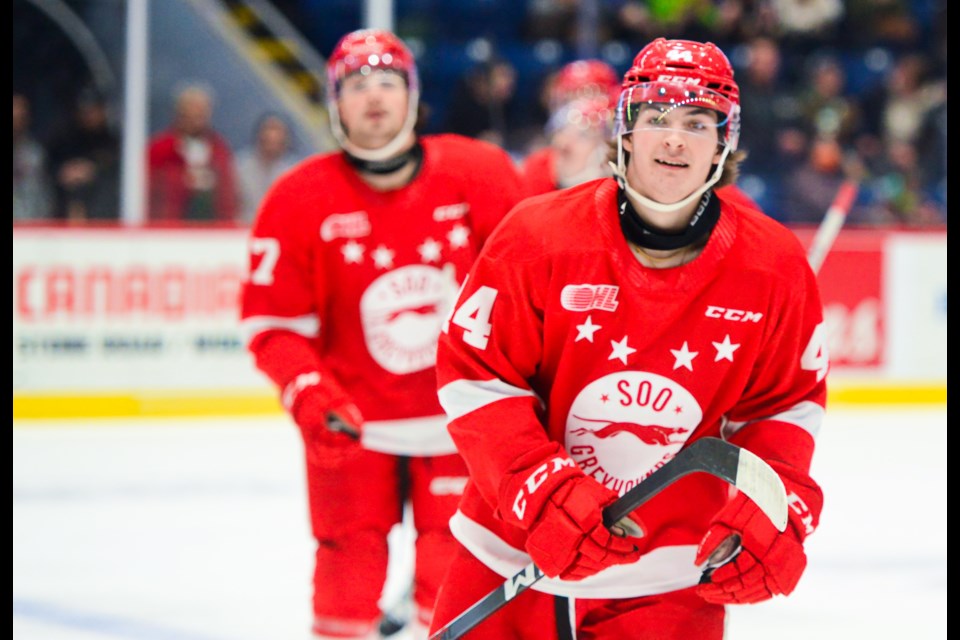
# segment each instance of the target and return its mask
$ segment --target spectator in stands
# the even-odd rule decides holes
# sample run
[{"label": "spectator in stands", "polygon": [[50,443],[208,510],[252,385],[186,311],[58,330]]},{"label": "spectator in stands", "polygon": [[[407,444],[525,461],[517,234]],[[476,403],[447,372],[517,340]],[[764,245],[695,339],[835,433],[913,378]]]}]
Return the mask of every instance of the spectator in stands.
[{"label": "spectator in stands", "polygon": [[175,99],[173,120],[170,127],[156,135],[149,141],[147,165],[149,174],[149,218],[154,221],[235,221],[239,213],[239,200],[234,167],[233,153],[228,143],[212,126],[213,97],[209,90],[199,85],[191,85],[179,91]]},{"label": "spectator in stands", "polygon": [[911,54],[902,57],[896,61],[882,83],[861,97],[861,110],[864,115],[864,131],[885,141],[916,141],[928,112],[946,99],[946,79],[929,80],[927,71],[928,63],[926,58],[919,54]]},{"label": "spectator in stands", "polygon": [[847,79],[846,72],[836,57],[825,54],[813,60],[809,68],[807,88],[799,94],[804,127],[811,138],[833,138],[845,147],[852,144],[862,125],[859,107],[855,99],[847,93]]},{"label": "spectator in stands", "polygon": [[865,179],[863,188],[868,198],[869,223],[916,227],[946,224],[945,210],[937,203],[931,190],[925,188],[923,170],[916,147],[909,141],[891,139],[885,146],[880,161]]},{"label": "spectator in stands", "polygon": [[[781,218],[788,223],[797,224],[820,224],[842,183],[850,177],[861,177],[862,171],[854,157],[845,157],[843,148],[834,137],[816,137],[809,146],[804,164],[787,176],[785,180]],[[855,208],[848,216],[851,222],[877,222],[879,221],[860,218],[861,211]]]},{"label": "spectator in stands", "polygon": [[80,91],[75,102],[72,117],[65,127],[55,134],[49,145],[50,172],[56,187],[55,217],[72,221],[99,220],[117,220],[119,216],[119,201],[121,141],[118,134],[111,125],[107,100],[93,89],[86,88]]},{"label": "spectator in stands", "polygon": [[[900,52],[915,50],[921,45],[920,39],[923,29],[918,19],[919,5],[926,4],[912,0],[844,0],[845,11],[841,26],[841,31],[845,45],[855,49],[864,49],[870,47],[882,47]],[[943,2],[943,12],[945,17],[947,2]]]},{"label": "spectator in stands", "polygon": [[614,0],[607,4],[608,13],[605,22],[613,38],[634,41],[646,42],[658,36],[665,36],[695,40],[699,39],[716,40],[717,36],[730,32],[742,15],[741,3],[730,0],[723,2],[715,2],[711,0]]},{"label": "spectator in stands", "polygon": [[800,128],[800,105],[793,89],[782,81],[781,70],[782,57],[780,47],[772,37],[760,36],[750,41],[747,48],[746,66],[742,73],[737,74],[742,100],[742,119],[751,125],[741,130],[740,145],[748,154],[740,169],[744,173],[770,174],[783,169],[780,162],[795,160],[802,151],[804,144],[803,134]]},{"label": "spectator in stands", "polygon": [[776,16],[777,24],[777,32],[791,48],[805,55],[817,47],[828,45],[833,42],[837,34],[837,28],[844,15],[844,3],[840,0],[770,0],[771,7]]},{"label": "spectator in stands", "polygon": [[46,150],[33,134],[31,130],[31,105],[25,94],[13,92],[13,220],[32,220],[48,218],[51,214],[52,198],[50,182],[46,170]]},{"label": "spectator in stands", "polygon": [[268,113],[259,118],[254,129],[254,139],[250,146],[239,150],[236,155],[236,173],[240,187],[241,203],[241,221],[245,224],[250,224],[254,219],[258,208],[266,192],[278,177],[296,164],[302,157],[292,151],[292,141],[290,127],[282,117],[274,113]]},{"label": "spectator in stands", "polygon": [[512,119],[516,111],[515,101],[517,73],[513,65],[507,59],[495,58],[479,64],[467,72],[456,88],[451,101],[445,126],[446,131],[490,142],[505,149],[511,144]]}]

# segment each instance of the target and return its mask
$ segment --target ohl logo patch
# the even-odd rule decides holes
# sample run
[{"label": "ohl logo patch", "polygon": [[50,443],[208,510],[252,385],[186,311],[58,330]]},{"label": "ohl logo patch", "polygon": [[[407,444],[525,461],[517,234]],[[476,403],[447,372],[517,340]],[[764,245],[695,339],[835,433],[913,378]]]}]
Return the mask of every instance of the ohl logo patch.
[{"label": "ohl logo patch", "polygon": [[644,371],[626,371],[605,376],[584,387],[573,402],[567,418],[565,443],[567,450],[583,471],[608,488],[623,494],[673,458],[702,419],[702,409],[692,394],[672,379]]}]

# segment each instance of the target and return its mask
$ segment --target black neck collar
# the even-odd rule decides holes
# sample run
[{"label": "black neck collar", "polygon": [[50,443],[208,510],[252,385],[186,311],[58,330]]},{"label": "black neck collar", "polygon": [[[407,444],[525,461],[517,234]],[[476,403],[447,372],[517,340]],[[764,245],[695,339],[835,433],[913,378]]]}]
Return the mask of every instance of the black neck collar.
[{"label": "black neck collar", "polygon": [[423,158],[423,148],[417,140],[411,148],[396,156],[383,160],[372,161],[359,158],[344,151],[344,155],[349,164],[361,172],[379,175],[386,175],[391,174],[403,168],[412,161],[416,163],[415,174],[418,170]]},{"label": "black neck collar", "polygon": [[678,249],[695,243],[709,236],[720,217],[720,205],[712,190],[707,190],[702,197],[697,209],[685,228],[678,232],[666,232],[644,222],[627,198],[623,188],[618,188],[618,207],[620,226],[627,240],[644,249],[667,250]]}]

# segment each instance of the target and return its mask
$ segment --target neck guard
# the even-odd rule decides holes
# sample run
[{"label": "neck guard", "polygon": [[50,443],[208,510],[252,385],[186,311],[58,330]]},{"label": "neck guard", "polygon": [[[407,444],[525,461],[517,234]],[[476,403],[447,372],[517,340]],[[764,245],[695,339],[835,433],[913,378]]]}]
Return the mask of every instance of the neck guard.
[{"label": "neck guard", "polygon": [[678,249],[692,244],[701,240],[710,234],[721,216],[719,201],[712,196],[713,191],[709,190],[703,194],[697,209],[684,229],[678,232],[665,232],[644,222],[627,198],[624,190],[621,187],[618,191],[618,207],[620,226],[627,240],[645,249],[666,250]]},{"label": "neck guard", "polygon": [[344,155],[349,164],[361,172],[370,173],[378,175],[387,175],[395,172],[406,166],[411,161],[415,162],[418,170],[423,157],[423,149],[418,140],[410,149],[396,156],[383,160],[368,160],[357,157],[344,150]]}]

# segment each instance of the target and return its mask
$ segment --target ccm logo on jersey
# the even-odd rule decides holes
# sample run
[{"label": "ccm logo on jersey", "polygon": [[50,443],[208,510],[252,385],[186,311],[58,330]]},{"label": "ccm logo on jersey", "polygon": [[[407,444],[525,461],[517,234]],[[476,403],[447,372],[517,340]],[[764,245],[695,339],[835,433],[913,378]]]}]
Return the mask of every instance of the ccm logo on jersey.
[{"label": "ccm logo on jersey", "polygon": [[708,305],[705,314],[706,317],[715,318],[740,322],[751,322],[758,323],[762,318],[764,314],[743,310],[726,308],[718,306]]},{"label": "ccm logo on jersey", "polygon": [[587,311],[595,309],[614,312],[618,306],[618,298],[619,286],[610,285],[578,284],[580,285],[566,285],[561,292],[561,306],[568,311]]},{"label": "ccm logo on jersey", "polygon": [[356,211],[351,213],[333,214],[324,219],[321,225],[320,234],[323,241],[328,242],[337,238],[359,238],[369,235],[371,231],[371,225],[366,211]]},{"label": "ccm logo on jersey", "polygon": [[469,210],[469,203],[456,203],[458,204],[446,205],[435,208],[433,212],[433,220],[437,222],[460,219],[464,217]]}]

